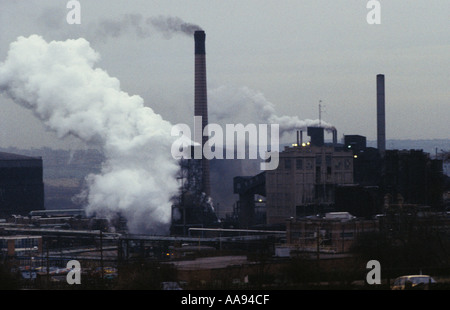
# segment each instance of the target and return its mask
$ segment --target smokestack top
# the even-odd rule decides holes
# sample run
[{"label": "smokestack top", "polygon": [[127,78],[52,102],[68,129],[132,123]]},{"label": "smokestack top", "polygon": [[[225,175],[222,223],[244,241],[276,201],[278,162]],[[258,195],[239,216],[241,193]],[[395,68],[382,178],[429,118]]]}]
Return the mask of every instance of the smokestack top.
[{"label": "smokestack top", "polygon": [[199,31],[195,31],[194,35],[195,45],[195,54],[198,55],[202,55],[206,54],[205,47],[205,41],[206,35],[204,31],[202,30],[197,30]]}]

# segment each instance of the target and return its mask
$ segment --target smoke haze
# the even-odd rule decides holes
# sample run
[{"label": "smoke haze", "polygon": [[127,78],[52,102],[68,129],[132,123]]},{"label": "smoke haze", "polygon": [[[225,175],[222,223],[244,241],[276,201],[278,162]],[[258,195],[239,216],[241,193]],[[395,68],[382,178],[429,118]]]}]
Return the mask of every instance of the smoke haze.
[{"label": "smoke haze", "polygon": [[130,232],[151,233],[166,233],[170,224],[171,208],[170,200],[177,191],[178,187],[175,177],[179,165],[171,158],[170,148],[173,141],[170,134],[172,125],[154,112],[151,108],[144,106],[142,97],[129,95],[120,89],[120,82],[115,78],[109,76],[105,71],[94,67],[100,56],[93,50],[85,39],[46,42],[41,36],[33,35],[27,38],[21,37],[11,44],[5,63],[0,63],[0,91],[10,97],[17,103],[29,109],[61,138],[70,135],[75,136],[90,144],[101,148],[105,157],[100,174],[91,174],[86,178],[87,188],[80,196],[85,199],[87,213],[111,218],[119,213],[126,218]]},{"label": "smoke haze", "polygon": [[280,128],[280,135],[309,127],[316,127],[320,125],[326,129],[333,129],[333,126],[323,121],[307,119],[303,120],[296,116],[291,116],[285,115],[281,116],[277,115],[274,104],[266,99],[264,94],[246,87],[238,87],[222,86],[217,88],[210,90],[208,95],[210,99],[210,110],[211,118],[221,123],[238,123],[247,124],[251,123],[258,124],[279,124]]},{"label": "smoke haze", "polygon": [[169,37],[173,34],[177,33],[181,33],[189,36],[193,36],[195,31],[202,30],[200,26],[193,24],[185,22],[181,19],[177,17],[170,17],[161,16],[157,17],[154,17],[147,19],[147,24],[151,24],[157,29]]},{"label": "smoke haze", "polygon": [[193,36],[194,32],[201,29],[201,27],[197,25],[183,21],[181,18],[169,16],[145,17],[140,14],[123,14],[120,18],[110,19],[101,19],[98,23],[89,25],[88,37],[93,37],[97,39],[104,39],[108,37],[117,37],[131,33],[133,33],[140,38],[147,38],[154,34],[155,31],[161,34],[168,39],[177,34]]}]

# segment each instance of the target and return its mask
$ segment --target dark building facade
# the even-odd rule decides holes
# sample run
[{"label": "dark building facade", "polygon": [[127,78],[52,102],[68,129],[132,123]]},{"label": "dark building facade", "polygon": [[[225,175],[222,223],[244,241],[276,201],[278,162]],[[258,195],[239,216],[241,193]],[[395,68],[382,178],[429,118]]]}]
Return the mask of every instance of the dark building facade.
[{"label": "dark building facade", "polygon": [[0,152],[0,216],[5,217],[13,214],[18,215],[26,215],[33,210],[44,210],[44,194],[43,171],[43,165],[42,158],[31,157],[8,153]]},{"label": "dark building facade", "polygon": [[355,216],[367,219],[371,219],[375,215],[383,212],[383,200],[378,186],[365,186],[358,184],[353,184],[349,185],[341,185],[337,186],[335,194],[335,210],[341,212],[348,212]]},{"label": "dark building facade", "polygon": [[238,219],[238,224],[240,228],[249,228],[256,225],[266,224],[266,217],[265,210],[262,212],[257,212],[259,203],[255,198],[257,195],[266,196],[266,172],[264,171],[255,176],[250,177],[246,176],[238,176],[234,178],[234,193],[239,195],[239,199],[236,204],[235,213]]},{"label": "dark building facade", "polygon": [[419,150],[387,150],[384,160],[383,174],[381,182],[381,186],[383,193],[391,196],[393,201],[400,195],[405,203],[425,205],[438,209],[442,207],[442,197],[444,189],[444,185],[443,164],[442,160],[431,159],[429,154]]},{"label": "dark building facade", "polygon": [[421,150],[385,150],[383,159],[375,148],[364,148],[363,144],[348,142],[355,141],[351,136],[346,143],[346,148],[353,150],[354,157],[353,161],[354,171],[354,185],[338,187],[336,193],[336,211],[350,211],[354,216],[368,217],[385,212],[384,207],[386,200],[390,203],[396,203],[399,199],[405,203],[431,207],[438,212],[443,208],[444,177],[442,160],[431,159],[429,154]]}]

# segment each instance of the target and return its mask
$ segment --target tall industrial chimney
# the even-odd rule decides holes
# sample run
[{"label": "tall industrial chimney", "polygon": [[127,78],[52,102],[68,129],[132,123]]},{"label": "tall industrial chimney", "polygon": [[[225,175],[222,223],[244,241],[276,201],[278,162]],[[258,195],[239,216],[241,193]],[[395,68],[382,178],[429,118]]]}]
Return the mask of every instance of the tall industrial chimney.
[{"label": "tall industrial chimney", "polygon": [[383,158],[385,153],[386,148],[386,144],[385,121],[385,78],[383,74],[378,74],[377,77],[377,143],[378,151]]},{"label": "tall industrial chimney", "polygon": [[[194,112],[195,116],[202,116],[202,133],[208,122],[207,95],[206,59],[205,42],[205,31],[200,30],[194,32],[195,48],[195,103]],[[210,185],[210,176],[209,161],[202,154],[202,191],[209,197],[211,192]],[[208,140],[208,137],[202,135],[202,148]]]}]

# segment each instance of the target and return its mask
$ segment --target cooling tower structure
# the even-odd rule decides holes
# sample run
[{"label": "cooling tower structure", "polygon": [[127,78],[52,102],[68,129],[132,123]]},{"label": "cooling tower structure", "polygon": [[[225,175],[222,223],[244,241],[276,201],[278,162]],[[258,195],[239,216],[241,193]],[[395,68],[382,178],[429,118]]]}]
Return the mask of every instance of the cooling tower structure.
[{"label": "cooling tower structure", "polygon": [[[200,30],[194,32],[195,48],[195,103],[194,112],[195,116],[202,116],[202,133],[208,122],[207,92],[206,60],[205,41],[206,36],[204,31]],[[202,191],[209,197],[211,193],[210,182],[210,174],[209,161],[202,155],[201,165],[202,175]],[[202,148],[208,140],[208,136],[202,136]]]},{"label": "cooling tower structure", "polygon": [[382,157],[384,157],[386,148],[386,144],[385,121],[385,78],[383,74],[378,74],[377,77],[377,147],[379,152]]}]

